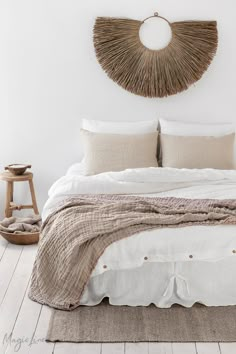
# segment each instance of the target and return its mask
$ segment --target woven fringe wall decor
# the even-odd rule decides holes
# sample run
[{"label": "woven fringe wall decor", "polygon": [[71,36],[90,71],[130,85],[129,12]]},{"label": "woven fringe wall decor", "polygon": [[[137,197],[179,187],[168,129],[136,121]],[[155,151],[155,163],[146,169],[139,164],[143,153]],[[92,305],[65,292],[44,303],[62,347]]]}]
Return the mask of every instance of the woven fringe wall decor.
[{"label": "woven fringe wall decor", "polygon": [[111,79],[130,92],[145,97],[163,97],[176,94],[185,90],[191,85],[200,79],[210,64],[216,52],[218,42],[217,25],[216,21],[184,21],[171,23],[156,13],[152,17],[156,16],[161,18],[169,23],[172,33],[172,37],[169,43],[165,48],[158,50],[153,50],[146,47],[142,44],[139,35],[139,30],[144,21],[129,19],[102,17],[97,17],[94,27],[94,45],[97,58],[101,66]]}]

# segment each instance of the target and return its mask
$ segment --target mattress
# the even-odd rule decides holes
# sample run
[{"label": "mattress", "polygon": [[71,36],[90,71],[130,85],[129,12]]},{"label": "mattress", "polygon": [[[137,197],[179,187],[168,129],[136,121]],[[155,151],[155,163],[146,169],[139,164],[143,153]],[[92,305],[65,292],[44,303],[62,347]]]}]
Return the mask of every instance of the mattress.
[{"label": "mattress", "polygon": [[[167,228],[145,231],[114,243],[109,246],[100,258],[90,278],[81,300],[81,304],[90,306],[98,304],[104,297],[108,297],[111,304],[115,305],[146,306],[152,303],[160,307],[170,307],[174,302],[187,307],[199,302],[209,306],[236,305],[236,288],[234,284],[234,279],[236,272],[236,226],[232,225],[204,226],[200,225],[177,228]],[[68,195],[96,193],[132,194],[146,196],[197,198],[224,199],[236,198],[236,171],[200,170],[182,170],[167,168],[153,168],[129,170],[86,177],[83,173],[82,165],[76,164],[69,169],[67,175],[58,180],[49,191],[49,197],[43,212],[43,218],[47,217],[56,206]]]}]

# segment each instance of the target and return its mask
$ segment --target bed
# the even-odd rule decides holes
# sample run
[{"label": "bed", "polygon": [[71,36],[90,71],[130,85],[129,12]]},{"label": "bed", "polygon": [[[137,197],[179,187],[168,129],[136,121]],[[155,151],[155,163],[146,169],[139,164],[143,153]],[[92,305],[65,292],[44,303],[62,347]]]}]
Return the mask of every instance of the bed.
[{"label": "bed", "polygon": [[[108,297],[111,305],[147,306],[152,303],[159,307],[167,308],[175,303],[188,307],[197,302],[210,306],[236,305],[236,288],[234,282],[236,270],[236,225],[218,225],[216,226],[189,226],[181,228],[165,228],[142,232],[131,237],[123,239],[112,244],[108,247],[100,258],[83,293],[80,304],[92,306],[101,302],[103,298]],[[58,180],[51,188],[49,192],[49,198],[44,208],[43,219],[45,220],[56,206],[69,196],[80,194],[98,194],[102,193],[113,194],[130,194],[139,195],[138,190],[143,195],[151,198],[155,196],[163,197],[194,198],[229,199],[236,198],[236,172],[209,169],[199,170],[164,168],[152,168],[130,169],[119,172],[104,173],[94,176],[83,176],[83,164],[76,164],[70,167],[66,175]]]},{"label": "bed", "polygon": [[[71,166],[65,175],[57,180],[49,190],[49,197],[44,207],[42,216],[44,223],[43,234],[34,267],[30,292],[30,299],[61,309],[70,310],[80,305],[93,306],[98,304],[107,297],[111,305],[147,306],[152,303],[161,308],[167,308],[176,303],[189,308],[196,302],[209,306],[219,306],[236,305],[236,288],[234,284],[236,269],[236,172],[234,168],[234,127],[230,124],[195,124],[172,122],[161,120],[161,135],[157,131],[157,121],[150,121],[137,123],[115,123],[84,120],[82,135],[85,150],[84,161]],[[159,159],[155,156],[159,146],[160,150]],[[198,207],[203,204],[208,204],[206,208]],[[192,217],[196,217],[197,222],[192,222]],[[158,167],[162,159],[162,168]],[[116,214],[111,214],[116,208]],[[135,217],[131,216],[133,210]]]}]

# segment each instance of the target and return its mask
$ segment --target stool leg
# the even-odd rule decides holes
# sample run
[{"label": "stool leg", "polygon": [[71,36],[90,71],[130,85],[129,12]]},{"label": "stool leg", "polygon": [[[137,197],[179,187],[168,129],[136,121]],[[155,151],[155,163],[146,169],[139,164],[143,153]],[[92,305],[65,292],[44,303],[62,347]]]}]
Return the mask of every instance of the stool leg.
[{"label": "stool leg", "polygon": [[11,203],[13,200],[13,182],[8,181],[7,184],[6,200],[5,209],[5,216],[7,217],[11,217],[12,215],[12,210],[10,209]]},{"label": "stool leg", "polygon": [[39,214],[38,208],[37,205],[35,193],[34,188],[33,181],[31,180],[29,180],[29,183],[31,195],[33,207],[35,214]]}]

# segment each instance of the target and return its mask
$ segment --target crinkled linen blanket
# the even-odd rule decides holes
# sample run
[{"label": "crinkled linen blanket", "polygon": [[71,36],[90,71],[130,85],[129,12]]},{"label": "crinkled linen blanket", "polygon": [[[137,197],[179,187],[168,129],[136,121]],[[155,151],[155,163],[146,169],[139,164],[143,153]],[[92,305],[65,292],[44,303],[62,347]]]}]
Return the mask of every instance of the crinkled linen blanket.
[{"label": "crinkled linen blanket", "polygon": [[52,213],[46,219],[43,223],[39,247],[33,270],[29,297],[33,300],[59,309],[71,310],[79,306],[83,291],[99,258],[111,243],[143,231],[161,227],[181,227],[195,224],[199,225],[236,224],[236,200],[219,200],[145,197],[110,195],[80,195],[75,197],[69,197]]},{"label": "crinkled linen blanket", "polygon": [[35,232],[39,232],[41,227],[41,219],[40,215],[36,215],[27,217],[23,218],[19,218],[15,217],[4,218],[0,223],[0,231],[2,231],[10,233],[21,234]]}]

